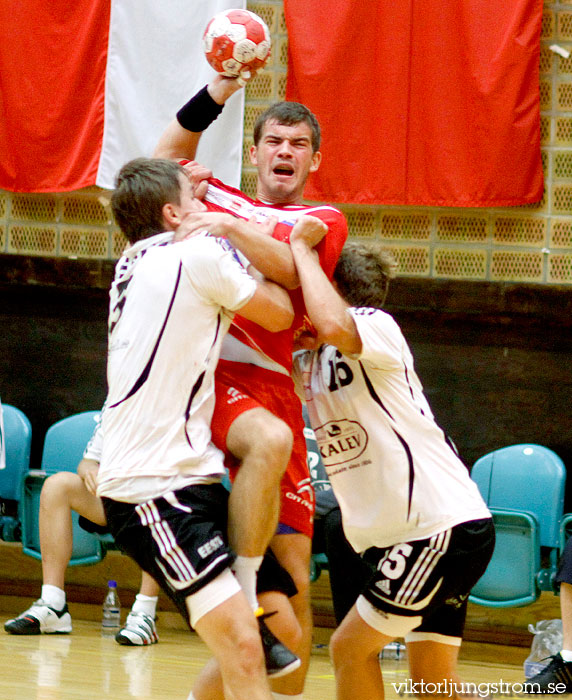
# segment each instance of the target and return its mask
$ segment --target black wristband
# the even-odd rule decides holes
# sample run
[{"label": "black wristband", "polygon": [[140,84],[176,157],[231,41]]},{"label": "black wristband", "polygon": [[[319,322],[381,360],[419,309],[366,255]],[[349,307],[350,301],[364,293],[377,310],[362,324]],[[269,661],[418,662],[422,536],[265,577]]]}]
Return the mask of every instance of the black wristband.
[{"label": "black wristband", "polygon": [[213,100],[205,86],[195,95],[177,112],[176,117],[180,125],[185,129],[192,132],[202,132],[221,114],[224,105],[220,105]]}]

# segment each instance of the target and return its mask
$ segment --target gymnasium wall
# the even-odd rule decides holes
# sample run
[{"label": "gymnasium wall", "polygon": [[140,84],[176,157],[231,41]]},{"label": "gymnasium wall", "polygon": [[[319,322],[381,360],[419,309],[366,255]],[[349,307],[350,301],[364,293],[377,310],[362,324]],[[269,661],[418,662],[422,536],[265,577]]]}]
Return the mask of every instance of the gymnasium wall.
[{"label": "gymnasium wall", "polygon": [[[572,465],[572,385],[570,374],[572,355],[572,62],[548,48],[554,44],[572,51],[572,2],[545,3],[540,62],[541,133],[546,193],[539,204],[503,209],[469,209],[408,207],[343,207],[353,237],[379,238],[394,250],[401,272],[390,293],[389,305],[409,339],[416,357],[418,372],[441,424],[451,435],[468,464],[487,451],[509,443],[528,441],[549,445]],[[95,187],[77,192],[54,194],[16,194],[0,191],[0,397],[27,412],[34,426],[34,458],[38,460],[43,434],[51,423],[73,412],[100,407],[105,395],[105,323],[108,286],[124,241],[111,220],[108,193]],[[287,38],[281,0],[249,1],[248,7],[266,19],[273,36],[272,59],[264,72],[247,90],[242,188],[253,195],[256,176],[247,159],[255,117],[272,102],[284,96],[287,61]]]}]

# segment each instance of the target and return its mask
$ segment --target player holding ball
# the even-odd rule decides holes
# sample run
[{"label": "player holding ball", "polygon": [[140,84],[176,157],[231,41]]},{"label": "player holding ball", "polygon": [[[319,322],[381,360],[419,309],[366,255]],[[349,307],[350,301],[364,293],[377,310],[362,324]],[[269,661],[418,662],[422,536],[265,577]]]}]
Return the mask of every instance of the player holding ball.
[{"label": "player holding ball", "polygon": [[[216,376],[217,401],[212,425],[213,441],[225,454],[234,479],[229,509],[229,540],[238,557],[238,568],[253,571],[268,545],[295,582],[298,592],[290,601],[299,627],[298,642],[291,647],[302,660],[300,669],[271,683],[277,697],[301,698],[311,650],[312,622],[309,575],[313,527],[314,497],[308,468],[301,407],[291,377],[294,340],[304,332],[311,332],[289,243],[292,227],[302,215],[310,214],[324,221],[329,231],[316,247],[322,269],[330,280],[347,235],[347,224],[342,213],[330,205],[307,206],[301,203],[307,178],[320,167],[320,128],[315,116],[302,104],[280,101],[259,116],[254,127],[254,141],[249,157],[257,169],[257,188],[255,200],[211,177],[195,189],[197,194],[207,190],[203,200],[208,211],[189,219],[191,230],[207,229],[215,235],[227,237],[233,246],[242,251],[262,274],[289,289],[296,316],[290,330],[271,334],[237,316],[224,342]],[[154,154],[159,157],[191,161],[188,168],[196,184],[210,172],[193,162],[201,134],[219,116],[227,100],[244,85],[244,80],[217,75],[181,108],[162,136]],[[284,476],[272,449],[263,430],[269,419],[289,429],[294,443]],[[197,700],[212,697],[199,679],[191,697]],[[279,615],[270,618],[267,625],[281,638]],[[253,455],[265,453],[265,460],[253,459]],[[257,603],[251,583],[253,608]],[[242,584],[245,577],[235,571]]]}]

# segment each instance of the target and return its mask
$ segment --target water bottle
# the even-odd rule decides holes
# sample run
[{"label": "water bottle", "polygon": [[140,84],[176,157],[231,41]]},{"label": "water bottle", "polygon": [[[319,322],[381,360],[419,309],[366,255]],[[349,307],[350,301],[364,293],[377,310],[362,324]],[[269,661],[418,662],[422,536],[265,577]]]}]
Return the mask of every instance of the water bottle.
[{"label": "water bottle", "polygon": [[108,590],[103,604],[102,613],[102,636],[115,636],[120,629],[120,602],[117,593],[117,582],[111,579],[108,583]]},{"label": "water bottle", "polygon": [[537,622],[536,626],[529,624],[528,629],[534,635],[530,653],[524,663],[524,671],[526,680],[540,673],[550,662],[553,655],[558,654],[562,647],[562,619],[554,619],[552,620],[542,620]]}]

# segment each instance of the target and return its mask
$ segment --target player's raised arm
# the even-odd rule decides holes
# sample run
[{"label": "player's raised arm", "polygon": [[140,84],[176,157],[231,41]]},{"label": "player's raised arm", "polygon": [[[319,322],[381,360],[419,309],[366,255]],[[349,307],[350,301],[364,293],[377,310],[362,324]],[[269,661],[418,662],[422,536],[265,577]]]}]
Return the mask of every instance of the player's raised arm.
[{"label": "player's raised arm", "polygon": [[208,84],[188,101],[178,112],[161,137],[153,156],[177,160],[183,159],[194,160],[201,134],[220,114],[227,100],[250,80],[254,78],[259,70],[263,68],[270,56],[271,42],[269,30],[264,21],[255,14],[246,10],[238,9],[223,11],[214,16],[206,27],[203,37],[203,47],[206,59],[218,74]]},{"label": "player's raised arm", "polygon": [[348,310],[348,306],[330,282],[320,266],[319,259],[314,247],[326,233],[327,227],[319,219],[309,216],[300,217],[294,227],[290,239],[291,249],[297,269],[307,311],[321,341],[335,346],[344,354],[358,354],[362,348],[362,343],[354,321]]},{"label": "player's raised arm", "polygon": [[171,121],[161,136],[153,154],[154,157],[175,160],[187,159],[194,160],[199,141],[203,131],[220,115],[226,101],[243,86],[238,79],[225,77],[217,73],[210,82],[190,99],[177,113],[176,118]]}]

